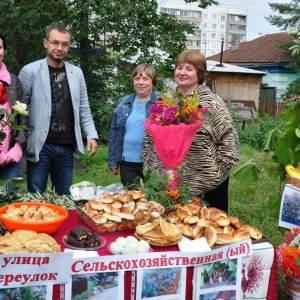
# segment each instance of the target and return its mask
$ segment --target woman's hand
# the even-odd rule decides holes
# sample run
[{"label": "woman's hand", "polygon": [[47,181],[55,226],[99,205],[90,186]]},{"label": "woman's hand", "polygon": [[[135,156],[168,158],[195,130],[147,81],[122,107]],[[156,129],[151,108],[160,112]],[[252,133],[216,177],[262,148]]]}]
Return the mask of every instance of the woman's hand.
[{"label": "woman's hand", "polygon": [[9,157],[8,156],[6,160],[1,166],[1,167],[5,167],[5,166],[16,162],[15,161],[13,158]]},{"label": "woman's hand", "polygon": [[118,175],[118,168],[109,168],[112,172],[114,175]]}]

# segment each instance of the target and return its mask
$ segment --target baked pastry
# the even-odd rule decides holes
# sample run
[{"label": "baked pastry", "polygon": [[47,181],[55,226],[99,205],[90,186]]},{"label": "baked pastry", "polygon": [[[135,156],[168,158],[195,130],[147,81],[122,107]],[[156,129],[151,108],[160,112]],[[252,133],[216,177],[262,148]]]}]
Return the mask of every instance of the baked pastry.
[{"label": "baked pastry", "polygon": [[224,226],[223,229],[223,233],[230,234],[234,234],[236,230],[233,226],[229,225],[228,226]]},{"label": "baked pastry", "polygon": [[250,229],[250,234],[251,238],[256,239],[254,240],[258,240],[262,239],[262,233],[257,227],[253,226],[251,226]]},{"label": "baked pastry", "polygon": [[234,242],[239,242],[243,240],[249,239],[251,238],[250,234],[250,230],[249,232],[243,230],[239,230],[235,232],[234,237]]},{"label": "baked pastry", "polygon": [[250,233],[250,228],[252,227],[248,224],[243,224],[237,229],[240,231],[245,231]]},{"label": "baked pastry", "polygon": [[113,203],[115,201],[115,197],[112,195],[108,193],[103,193],[101,194],[100,194],[99,198],[100,202],[104,203],[109,204]]},{"label": "baked pastry", "polygon": [[129,193],[127,194],[131,195],[134,200],[140,199],[145,197],[145,192],[140,190],[131,190],[127,192]]},{"label": "baked pastry", "polygon": [[186,204],[185,206],[193,215],[197,215],[200,210],[200,206],[193,203],[188,203],[190,204]]},{"label": "baked pastry", "polygon": [[205,229],[204,236],[207,241],[208,244],[211,248],[216,242],[217,238],[217,234],[215,228],[212,226],[210,226]]},{"label": "baked pastry", "polygon": [[210,217],[210,212],[206,206],[202,206],[204,207],[201,207],[199,214],[200,212],[200,218],[203,219],[209,219]]},{"label": "baked pastry", "polygon": [[184,219],[186,216],[191,215],[193,214],[186,208],[184,207],[178,207],[177,211],[176,211],[178,215],[181,219]]},{"label": "baked pastry", "polygon": [[169,245],[176,244],[180,241],[182,237],[182,233],[180,229],[178,229],[176,225],[170,223],[161,218],[153,220],[153,221],[143,225],[137,225],[135,235],[139,239],[146,240],[149,244],[160,245]]},{"label": "baked pastry", "polygon": [[199,221],[199,217],[195,215],[188,215],[190,216],[186,216],[184,219],[184,223],[187,224],[195,224]]},{"label": "baked pastry", "polygon": [[23,246],[23,245],[15,236],[8,232],[3,236],[0,237],[0,246],[4,246],[9,247],[16,246],[22,248]]},{"label": "baked pastry", "polygon": [[182,232],[184,235],[189,237],[193,237],[193,230],[192,226],[188,224],[185,224],[180,228]]},{"label": "baked pastry", "polygon": [[60,246],[56,242],[50,235],[43,233],[37,233],[33,231],[29,230],[17,230],[12,233],[7,232],[4,236],[0,237],[0,253],[4,254],[17,253],[51,253],[60,251]]},{"label": "baked pastry", "polygon": [[144,217],[144,211],[137,208],[135,209],[134,209],[132,213],[134,217],[135,220],[138,221],[142,220]]},{"label": "baked pastry", "polygon": [[122,218],[121,217],[117,215],[113,215],[108,213],[103,213],[103,215],[107,220],[115,222],[121,222]]},{"label": "baked pastry", "polygon": [[205,230],[206,228],[202,226],[195,226],[192,230],[192,237],[195,239],[197,239],[205,236]]},{"label": "baked pastry", "polygon": [[25,248],[29,250],[32,253],[45,253],[58,252],[60,251],[60,247],[56,242],[54,238],[47,234],[43,233],[38,233],[37,237],[34,239],[26,242],[25,244]]},{"label": "baked pastry", "polygon": [[234,228],[239,229],[241,227],[241,223],[239,218],[234,216],[230,216],[230,214],[228,217],[230,221],[230,223]]},{"label": "baked pastry", "polygon": [[222,226],[222,227],[230,225],[230,221],[228,217],[226,216],[220,215],[220,216],[215,218],[214,221],[215,222],[220,226]]},{"label": "baked pastry", "polygon": [[215,228],[220,228],[220,226],[215,222],[211,220],[199,219],[199,221],[197,223],[198,226],[202,226],[207,227],[211,226]]},{"label": "baked pastry", "polygon": [[233,235],[224,233],[217,233],[216,245],[217,244],[231,244],[235,242],[235,239]]},{"label": "baked pastry", "polygon": [[36,238],[37,238],[38,234],[37,232],[29,230],[23,230],[19,229],[21,230],[16,230],[11,234],[15,237],[20,241],[23,246],[25,246],[25,243]]}]

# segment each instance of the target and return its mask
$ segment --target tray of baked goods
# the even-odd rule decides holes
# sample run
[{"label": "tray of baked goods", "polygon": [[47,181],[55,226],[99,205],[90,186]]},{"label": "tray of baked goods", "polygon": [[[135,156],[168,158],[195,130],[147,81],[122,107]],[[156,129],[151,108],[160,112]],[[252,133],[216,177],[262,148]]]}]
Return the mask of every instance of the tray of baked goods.
[{"label": "tray of baked goods", "polygon": [[201,206],[193,204],[186,204],[186,205],[179,207],[176,211],[168,213],[167,218],[168,222],[177,226],[181,231],[183,235],[191,239],[197,239],[203,237],[207,240],[209,246],[214,249],[215,248],[249,239],[251,239],[253,243],[264,242],[269,240],[265,237],[264,237],[260,229],[249,224],[243,224],[239,218],[217,208],[211,207]]},{"label": "tray of baked goods", "polygon": [[90,200],[81,206],[77,207],[78,216],[93,230],[101,234],[123,233],[130,232],[134,232],[138,224],[146,223],[150,220],[160,218],[164,213],[164,207],[160,204],[154,201],[150,201],[145,198],[145,194],[143,191],[131,190],[123,190],[120,192],[111,194],[109,193],[102,193],[97,200]]}]

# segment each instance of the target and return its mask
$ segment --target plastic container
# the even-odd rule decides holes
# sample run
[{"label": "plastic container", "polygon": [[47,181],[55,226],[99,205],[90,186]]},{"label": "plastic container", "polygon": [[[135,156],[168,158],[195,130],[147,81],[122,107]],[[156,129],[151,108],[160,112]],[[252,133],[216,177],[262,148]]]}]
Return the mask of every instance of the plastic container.
[{"label": "plastic container", "polygon": [[78,206],[77,211],[78,215],[81,220],[90,227],[93,231],[97,232],[102,235],[104,234],[125,233],[130,232],[134,232],[136,227],[139,224],[135,221],[129,220],[123,220],[119,222],[106,222],[105,224],[101,224],[97,223],[79,207]]},{"label": "plastic container", "polygon": [[[63,223],[67,219],[68,215],[68,211],[62,207],[54,204],[39,202],[17,202],[19,203],[14,203],[6,205],[0,208],[0,218],[1,222],[6,229],[12,232],[18,229],[31,230],[40,233],[44,233],[51,234],[55,232]],[[23,205],[27,205],[29,207],[34,205],[38,208],[41,206],[45,206],[52,209],[62,215],[62,218],[52,221],[29,222],[16,220],[11,219],[3,216],[6,212],[9,207],[13,206],[17,208]]]}]

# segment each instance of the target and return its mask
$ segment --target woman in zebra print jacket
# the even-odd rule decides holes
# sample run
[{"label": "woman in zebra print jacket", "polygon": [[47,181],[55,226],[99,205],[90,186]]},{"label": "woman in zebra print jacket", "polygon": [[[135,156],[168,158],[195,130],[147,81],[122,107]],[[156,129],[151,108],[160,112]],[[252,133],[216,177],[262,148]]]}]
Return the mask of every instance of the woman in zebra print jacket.
[{"label": "woman in zebra print jacket", "polygon": [[[204,56],[196,50],[185,50],[177,57],[175,65],[174,78],[177,85],[176,92],[181,92],[185,95],[192,95],[196,93],[199,95],[199,102],[206,108],[210,110],[210,114],[204,117],[204,123],[200,130],[196,133],[189,151],[179,169],[180,179],[189,182],[191,191],[196,195],[200,196],[213,207],[228,211],[228,190],[230,169],[239,162],[239,143],[238,134],[228,108],[224,101],[210,90],[204,83],[206,79],[207,69],[206,60]],[[143,150],[141,156],[144,166],[144,172],[151,171],[158,171],[163,172],[163,166],[156,153],[154,144],[152,138],[148,132],[146,132],[142,141]]]}]

